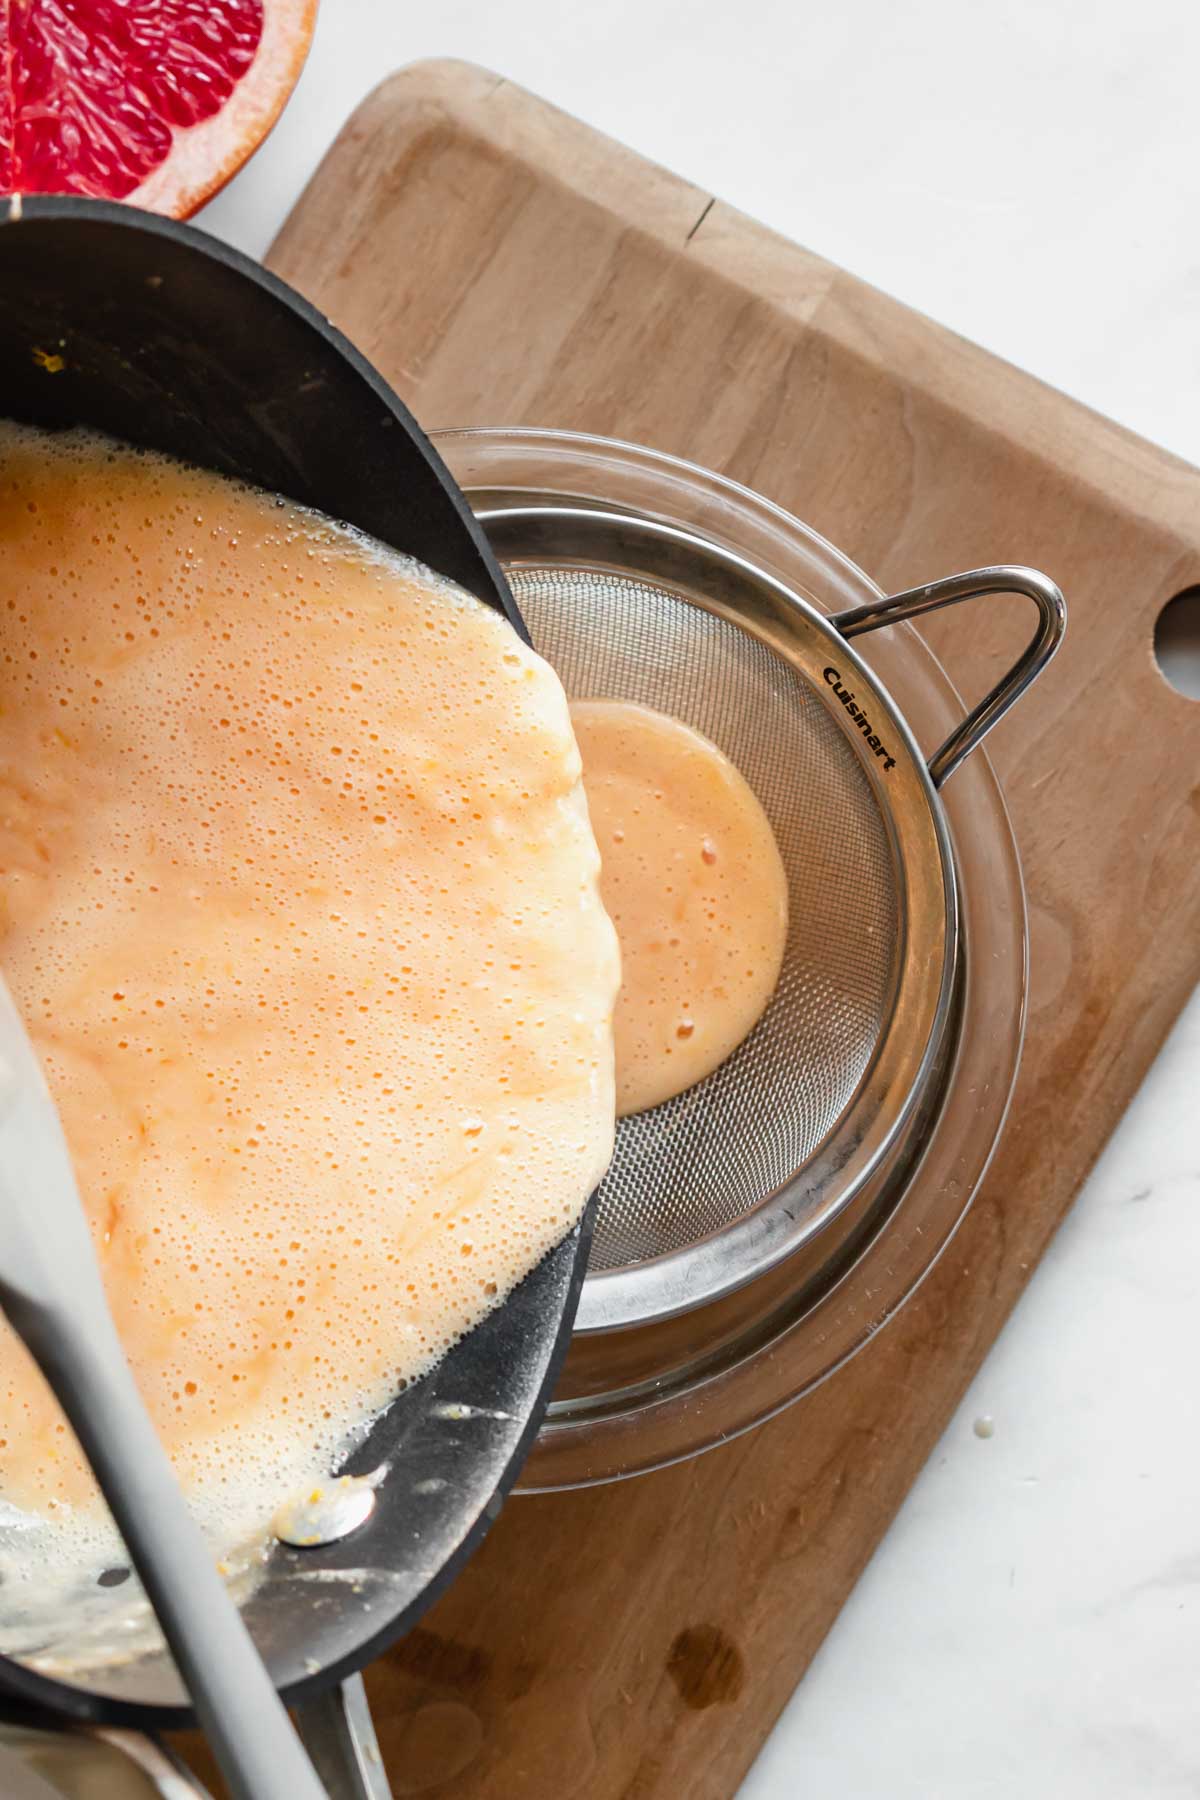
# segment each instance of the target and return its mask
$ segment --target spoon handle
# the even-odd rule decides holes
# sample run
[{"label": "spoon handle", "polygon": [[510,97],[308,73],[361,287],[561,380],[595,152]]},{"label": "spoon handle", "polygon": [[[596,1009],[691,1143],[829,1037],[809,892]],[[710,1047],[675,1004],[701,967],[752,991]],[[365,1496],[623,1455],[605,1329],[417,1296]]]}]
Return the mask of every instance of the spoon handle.
[{"label": "spoon handle", "polygon": [[157,1616],[234,1800],[327,1800],[324,1792],[194,1521],[136,1387],[105,1304],[99,1311],[90,1307],[84,1328],[58,1312],[13,1320],[49,1380],[89,1460]]},{"label": "spoon handle", "polygon": [[0,1305],[49,1382],[86,1454],[139,1574],[234,1800],[327,1800],[184,1499],[129,1368],[113,1321],[58,1114],[17,1009],[0,978]]}]

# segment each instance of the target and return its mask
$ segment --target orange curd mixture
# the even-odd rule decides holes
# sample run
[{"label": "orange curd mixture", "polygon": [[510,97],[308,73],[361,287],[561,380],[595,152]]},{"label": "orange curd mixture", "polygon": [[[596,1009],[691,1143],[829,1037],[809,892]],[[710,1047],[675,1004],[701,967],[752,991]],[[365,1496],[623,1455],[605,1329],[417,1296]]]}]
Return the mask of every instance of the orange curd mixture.
[{"label": "orange curd mixture", "polygon": [[[556,677],[495,611],[395,555],[285,501],[96,438],[2,428],[0,450],[0,961],[40,1052],[67,1133],[120,1333],[153,1416],[205,1525],[221,1543],[262,1527],[289,1488],[331,1464],[375,1411],[502,1298],[576,1219],[610,1157],[614,1110],[611,1018],[619,971],[566,701]],[[0,1502],[57,1523],[55,1539],[104,1556],[104,1513],[69,1430],[17,1340],[0,1325]]]},{"label": "orange curd mixture", "polygon": [[767,816],[747,782],[719,749],[687,724],[621,700],[573,702],[571,713],[583,760],[589,807],[602,861],[601,891],[621,943],[622,983],[615,1016],[618,1115],[650,1109],[702,1080],[737,1048],[762,1015],[778,981],[787,931],[787,883],[781,859]]}]

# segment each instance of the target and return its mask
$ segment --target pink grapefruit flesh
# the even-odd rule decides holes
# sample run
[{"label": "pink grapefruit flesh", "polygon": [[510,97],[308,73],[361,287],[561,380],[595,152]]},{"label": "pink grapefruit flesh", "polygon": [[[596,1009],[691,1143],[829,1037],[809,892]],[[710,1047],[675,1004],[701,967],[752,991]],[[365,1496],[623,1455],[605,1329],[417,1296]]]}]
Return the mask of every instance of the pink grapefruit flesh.
[{"label": "pink grapefruit flesh", "polygon": [[20,194],[61,193],[130,201],[177,217],[187,216],[222,186],[266,135],[294,86],[311,38],[316,0],[0,0],[0,191]]}]

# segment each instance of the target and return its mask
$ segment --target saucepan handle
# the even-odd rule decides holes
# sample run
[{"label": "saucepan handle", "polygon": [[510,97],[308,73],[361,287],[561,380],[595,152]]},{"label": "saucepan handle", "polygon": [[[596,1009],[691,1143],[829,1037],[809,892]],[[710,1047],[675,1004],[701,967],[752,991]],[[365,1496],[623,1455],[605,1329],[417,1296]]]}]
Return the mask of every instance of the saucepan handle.
[{"label": "saucepan handle", "polygon": [[964,600],[995,593],[1023,594],[1035,602],[1039,616],[1035,634],[1013,666],[952,732],[928,761],[929,776],[938,789],[1044,669],[1062,641],[1066,622],[1065,599],[1056,584],[1035,569],[1018,565],[995,565],[944,578],[833,616],[828,622],[847,640],[888,625],[912,619]]},{"label": "saucepan handle", "polygon": [[297,1731],[332,1800],[394,1800],[379,1750],[362,1677],[356,1674],[336,1686],[299,1705],[293,1713]]},{"label": "saucepan handle", "polygon": [[[356,1675],[293,1708],[295,1729],[330,1800],[394,1800],[376,1738],[362,1677]],[[128,1731],[96,1727],[82,1735],[101,1739],[122,1752],[149,1777],[153,1791],[165,1800],[209,1800],[208,1791],[159,1740]],[[25,1791],[10,1773],[10,1756],[0,1743],[0,1800],[25,1800]],[[43,1790],[50,1800],[50,1789],[30,1773],[29,1800],[40,1800]]]}]

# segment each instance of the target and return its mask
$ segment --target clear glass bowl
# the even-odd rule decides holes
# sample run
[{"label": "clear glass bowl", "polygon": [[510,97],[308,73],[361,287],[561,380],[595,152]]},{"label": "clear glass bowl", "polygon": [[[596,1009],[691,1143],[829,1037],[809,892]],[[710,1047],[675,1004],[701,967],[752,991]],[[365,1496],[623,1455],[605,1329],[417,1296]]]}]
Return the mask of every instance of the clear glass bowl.
[{"label": "clear glass bowl", "polygon": [[[762,1280],[714,1305],[646,1328],[575,1336],[553,1403],[521,1478],[521,1491],[544,1491],[618,1479],[692,1455],[754,1425],[807,1393],[865,1345],[897,1313],[948,1244],[983,1178],[1004,1121],[1017,1069],[1024,1023],[1027,968],[1026,913],[1018,857],[1002,795],[986,756],[977,750],[949,780],[941,796],[953,845],[962,916],[956,1031],[940,1082],[890,1161],[831,1229]],[[874,601],[881,591],[850,559],[793,517],[746,489],[682,460],[640,447],[572,433],[521,429],[480,429],[439,433],[437,445],[476,511],[553,499],[650,517],[703,534],[739,554],[829,613]],[[964,715],[965,706],[918,632],[904,624],[875,634],[858,645],[921,743],[932,753]]]}]

